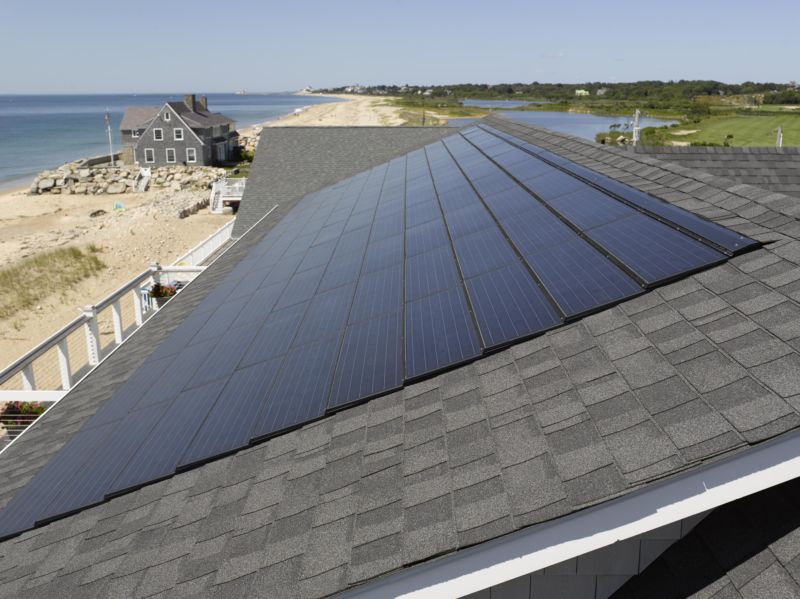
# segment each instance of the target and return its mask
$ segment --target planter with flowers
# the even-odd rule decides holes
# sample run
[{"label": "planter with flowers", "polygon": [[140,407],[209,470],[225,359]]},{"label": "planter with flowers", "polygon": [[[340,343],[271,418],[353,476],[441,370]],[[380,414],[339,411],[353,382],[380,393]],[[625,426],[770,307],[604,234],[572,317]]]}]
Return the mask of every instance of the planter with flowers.
[{"label": "planter with flowers", "polygon": [[177,290],[176,286],[170,285],[163,285],[156,283],[150,288],[149,294],[152,300],[158,308],[162,307],[168,300],[176,294]]}]

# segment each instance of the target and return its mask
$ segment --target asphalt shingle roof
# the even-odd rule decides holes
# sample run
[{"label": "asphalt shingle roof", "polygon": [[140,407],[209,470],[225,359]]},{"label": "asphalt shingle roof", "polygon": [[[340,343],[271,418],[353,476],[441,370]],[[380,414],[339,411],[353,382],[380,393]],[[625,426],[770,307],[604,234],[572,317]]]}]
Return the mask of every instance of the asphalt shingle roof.
[{"label": "asphalt shingle roof", "polygon": [[[800,426],[800,333],[800,231],[795,216],[800,209],[785,196],[742,185],[733,190],[708,184],[706,175],[632,154],[625,155],[573,138],[492,117],[492,125],[768,243],[763,248],[468,365],[318,421],[297,430],[0,543],[0,596],[223,596],[322,597],[425,560],[600,503]],[[2,506],[104,401],[297,200],[287,199],[110,357],[1,456]],[[295,178],[314,168],[312,155],[286,166]]]},{"label": "asphalt shingle roof", "polygon": [[174,101],[167,104],[179,114],[191,127],[200,128],[206,128],[218,125],[233,124],[234,121],[221,113],[211,112],[196,103],[194,110],[190,110],[188,106],[182,101]]},{"label": "asphalt shingle roof", "polygon": [[160,110],[160,107],[152,107],[139,106],[127,108],[123,116],[120,126],[120,130],[128,130],[144,128],[154,119]]},{"label": "asphalt shingle roof", "polygon": [[800,147],[773,148],[765,147],[756,148],[732,147],[669,147],[637,146],[633,151],[638,154],[649,156],[690,168],[700,170],[715,176],[785,194],[800,199]]}]

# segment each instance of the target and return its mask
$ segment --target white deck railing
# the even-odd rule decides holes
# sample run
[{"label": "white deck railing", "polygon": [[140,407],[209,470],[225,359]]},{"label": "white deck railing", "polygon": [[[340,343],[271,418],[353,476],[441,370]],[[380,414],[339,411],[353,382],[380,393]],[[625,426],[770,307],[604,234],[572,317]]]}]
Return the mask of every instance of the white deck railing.
[{"label": "white deck railing", "polygon": [[0,372],[0,402],[13,400],[36,401],[34,391],[48,391],[66,393],[76,382],[90,371],[111,351],[118,346],[158,310],[156,303],[151,301],[148,292],[154,283],[188,283],[204,270],[202,263],[229,240],[233,224],[232,219],[171,266],[161,266],[157,262],[97,303],[82,308],[81,315],[22,356]]}]

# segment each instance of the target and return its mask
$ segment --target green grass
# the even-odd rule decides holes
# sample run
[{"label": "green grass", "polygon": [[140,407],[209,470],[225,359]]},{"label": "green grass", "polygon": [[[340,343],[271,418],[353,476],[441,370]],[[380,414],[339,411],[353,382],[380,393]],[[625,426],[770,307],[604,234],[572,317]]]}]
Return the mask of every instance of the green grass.
[{"label": "green grass", "polygon": [[[752,116],[748,115],[714,116],[695,122],[690,122],[668,129],[669,134],[665,136],[666,140],[684,141],[695,143],[707,143],[723,145],[727,140],[730,146],[774,146],[776,141],[776,130],[780,125],[783,130],[783,142],[785,146],[795,146],[800,145],[800,115],[786,114],[771,116]],[[675,130],[698,130],[695,134],[681,136],[671,135]]]},{"label": "green grass", "polygon": [[35,305],[47,297],[57,294],[63,294],[74,285],[100,272],[106,267],[96,254],[100,249],[92,245],[85,250],[75,247],[60,248],[43,252],[0,269],[0,319],[8,318],[19,312]]}]

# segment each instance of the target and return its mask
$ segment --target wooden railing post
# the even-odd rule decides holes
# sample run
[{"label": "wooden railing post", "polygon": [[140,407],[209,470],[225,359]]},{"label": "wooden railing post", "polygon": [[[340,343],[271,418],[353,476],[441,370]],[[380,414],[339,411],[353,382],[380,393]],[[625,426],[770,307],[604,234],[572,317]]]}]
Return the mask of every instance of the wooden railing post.
[{"label": "wooden railing post", "polygon": [[24,390],[29,391],[36,390],[35,376],[33,370],[33,365],[34,364],[30,363],[22,368],[21,373],[23,388]]},{"label": "wooden railing post", "polygon": [[69,358],[67,339],[63,337],[57,344],[57,350],[62,387],[63,390],[68,391],[72,386],[72,376]]},{"label": "wooden railing post", "polygon": [[119,299],[112,303],[111,308],[115,339],[117,346],[123,342],[123,328],[121,308]]},{"label": "wooden railing post", "polygon": [[133,295],[134,313],[135,321],[137,328],[143,324],[144,320],[144,312],[142,299],[141,294],[141,287],[137,287],[131,292]]},{"label": "wooden railing post", "polygon": [[93,366],[99,364],[100,358],[100,344],[99,331],[97,321],[97,312],[95,306],[87,306],[82,309],[83,314],[87,319],[84,325],[84,331],[86,336],[87,346],[87,352],[89,364]]}]

